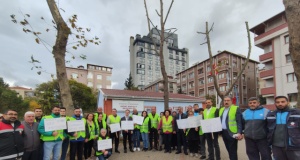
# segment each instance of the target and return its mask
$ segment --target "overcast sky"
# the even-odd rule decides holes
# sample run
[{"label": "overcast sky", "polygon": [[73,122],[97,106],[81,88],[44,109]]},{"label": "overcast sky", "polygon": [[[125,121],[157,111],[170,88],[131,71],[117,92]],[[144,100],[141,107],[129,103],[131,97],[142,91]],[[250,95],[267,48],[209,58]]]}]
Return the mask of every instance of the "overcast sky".
[{"label": "overcast sky", "polygon": [[[209,0],[205,1],[201,0],[175,0],[165,28],[178,28],[179,48],[185,47],[189,49],[189,61],[190,66],[196,62],[201,61],[208,58],[207,45],[199,45],[204,42],[204,36],[195,32],[205,30],[205,22],[214,23],[214,29],[211,36],[212,46],[214,54],[219,50],[225,50],[246,55],[247,51],[247,39],[244,21],[248,21],[250,28],[284,10],[282,0]],[[86,67],[86,63],[113,67],[112,75],[113,89],[123,89],[125,80],[129,74],[129,38],[137,34],[146,35],[148,31],[143,0],[59,0],[59,7],[66,11],[61,13],[65,19],[76,13],[78,17],[78,23],[80,26],[92,29],[90,36],[98,36],[102,42],[99,46],[93,45],[75,51],[71,49],[68,50],[76,56],[83,54],[88,55],[86,60],[77,58],[66,65],[70,67],[76,67],[81,64]],[[2,1],[0,7],[0,32],[1,40],[0,76],[11,86],[37,87],[35,85],[52,80],[49,73],[55,74],[55,66],[52,54],[42,45],[38,45],[34,40],[34,36],[24,33],[21,26],[11,22],[10,14],[15,14],[18,19],[22,18],[22,13],[31,15],[29,21],[34,29],[43,33],[41,37],[52,46],[55,39],[56,33],[51,24],[51,15],[49,9],[45,0],[12,0],[8,1]],[[154,10],[159,8],[158,4],[159,0],[148,0],[148,8],[150,17],[155,24],[159,26],[159,20]],[[44,72],[40,75],[36,74],[37,70],[31,70],[32,64],[29,63],[31,55],[41,62]],[[251,59],[258,60],[259,55],[264,51],[254,46],[253,37],[251,33],[252,49]],[[165,14],[171,0],[165,0]],[[70,36],[69,42],[74,41],[73,36]],[[67,60],[70,60],[71,54],[67,54]],[[40,17],[44,17],[46,21],[41,21]],[[44,32],[48,28],[52,30],[49,32]]]}]

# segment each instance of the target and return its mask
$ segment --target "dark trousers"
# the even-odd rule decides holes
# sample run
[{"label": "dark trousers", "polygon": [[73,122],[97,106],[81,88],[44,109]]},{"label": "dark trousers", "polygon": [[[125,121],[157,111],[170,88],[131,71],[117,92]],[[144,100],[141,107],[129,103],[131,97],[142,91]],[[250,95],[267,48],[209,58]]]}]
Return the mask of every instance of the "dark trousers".
[{"label": "dark trousers", "polygon": [[209,154],[208,159],[211,160],[215,160],[213,159],[220,160],[220,150],[219,146],[218,139],[219,132],[215,132],[213,133],[205,133],[205,137],[207,142],[208,148],[208,152]]},{"label": "dark trousers", "polygon": [[230,160],[238,160],[237,151],[237,141],[238,143],[237,139],[236,139],[229,135],[228,131],[226,130],[222,130],[222,136],[224,143],[229,155]]},{"label": "dark trousers", "polygon": [[37,149],[33,151],[24,151],[22,158],[22,160],[38,160],[39,158],[39,149]]},{"label": "dark trousers", "polygon": [[198,148],[199,140],[189,140],[188,142],[189,146],[189,149],[190,153],[198,153]]},{"label": "dark trousers", "polygon": [[246,151],[247,155],[249,159],[250,160],[272,160],[271,155],[271,153],[270,148],[268,144],[267,139],[264,139],[256,140],[245,137]]},{"label": "dark trousers", "polygon": [[186,138],[185,134],[181,128],[180,130],[179,130],[176,132],[177,134],[176,133],[177,137],[177,151],[180,152],[181,152],[181,146],[183,146],[183,149],[186,154],[187,150],[187,147]]},{"label": "dark trousers", "polygon": [[300,154],[300,150],[286,150],[285,147],[280,147],[272,146],[272,150],[273,154],[275,160],[299,160]]},{"label": "dark trousers", "polygon": [[177,133],[173,134],[172,135],[172,139],[171,142],[172,140],[171,144],[174,151],[175,149],[175,148],[177,145]]},{"label": "dark trousers", "polygon": [[206,156],[206,152],[205,139],[205,135],[203,134],[204,135],[200,135],[200,153],[202,156]]},{"label": "dark trousers", "polygon": [[63,140],[62,145],[61,160],[65,160],[66,158],[67,152],[69,145],[69,137],[67,137]]},{"label": "dark trousers", "polygon": [[115,151],[118,151],[119,141],[120,132],[113,132],[115,133],[110,133],[110,136],[112,140],[115,144]]},{"label": "dark trousers", "polygon": [[167,151],[171,151],[171,147],[172,133],[168,134],[163,134],[163,137],[165,145],[165,150]]},{"label": "dark trousers", "polygon": [[123,142],[124,150],[127,150],[127,141],[128,139],[129,149],[132,150],[132,136],[131,131],[126,132],[124,131],[122,132],[123,136]]},{"label": "dark trousers", "polygon": [[157,146],[158,140],[158,130],[154,128],[152,128],[150,129],[149,138],[150,148],[153,148],[153,139],[154,141],[154,148],[157,149],[158,144]]},{"label": "dark trousers", "polygon": [[91,157],[92,149],[94,142],[93,138],[92,140],[88,140],[90,141],[84,143],[84,155],[85,159],[89,159],[87,158]]},{"label": "dark trousers", "polygon": [[43,160],[43,159],[44,153],[43,155],[44,151],[43,145],[44,147],[43,143],[44,145],[44,141],[40,140],[40,143],[38,151],[39,149],[38,153],[39,151],[39,155],[38,160]]},{"label": "dark trousers", "polygon": [[82,160],[83,153],[84,141],[70,141],[70,160],[75,160],[75,155],[77,155],[77,160]]}]

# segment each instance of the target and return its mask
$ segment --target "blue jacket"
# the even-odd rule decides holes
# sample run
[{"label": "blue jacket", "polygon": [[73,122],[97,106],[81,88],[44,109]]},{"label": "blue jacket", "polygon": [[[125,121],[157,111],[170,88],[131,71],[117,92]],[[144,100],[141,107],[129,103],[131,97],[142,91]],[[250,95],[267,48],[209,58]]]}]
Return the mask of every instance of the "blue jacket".
[{"label": "blue jacket", "polygon": [[268,109],[261,107],[263,106],[258,106],[256,109],[252,110],[253,109],[248,109],[243,112],[244,129],[244,133],[245,137],[256,140],[263,139],[265,139],[267,136],[267,128],[266,124],[267,124],[266,118],[269,111]]}]

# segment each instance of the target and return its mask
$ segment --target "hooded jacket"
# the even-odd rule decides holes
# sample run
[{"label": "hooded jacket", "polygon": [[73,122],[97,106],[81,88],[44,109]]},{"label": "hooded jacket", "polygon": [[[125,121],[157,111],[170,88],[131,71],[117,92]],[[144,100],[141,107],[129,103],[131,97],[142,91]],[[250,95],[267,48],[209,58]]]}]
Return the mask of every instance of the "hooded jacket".
[{"label": "hooded jacket", "polygon": [[23,138],[24,132],[23,134],[24,128],[24,127],[21,123],[21,122],[17,120],[14,122],[14,126],[8,121],[4,119],[0,122],[0,158],[1,160],[12,159],[19,157],[20,157],[23,155],[24,145]]}]

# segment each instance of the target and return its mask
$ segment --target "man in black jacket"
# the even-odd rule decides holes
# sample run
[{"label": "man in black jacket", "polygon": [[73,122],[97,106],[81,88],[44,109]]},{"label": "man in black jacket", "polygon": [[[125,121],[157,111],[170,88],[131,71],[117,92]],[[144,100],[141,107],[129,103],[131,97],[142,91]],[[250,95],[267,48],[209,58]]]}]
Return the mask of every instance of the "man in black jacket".
[{"label": "man in black jacket", "polygon": [[17,121],[17,115],[18,117],[17,111],[10,109],[5,112],[4,113],[4,118],[0,123],[0,158],[1,160],[22,158],[20,157],[23,155],[24,147],[24,142],[23,137],[24,135],[23,130],[24,132],[24,127],[18,119]]},{"label": "man in black jacket", "polygon": [[185,133],[184,133],[183,129],[179,129],[177,124],[177,120],[186,119],[187,117],[187,115],[183,113],[183,109],[180,105],[178,112],[178,113],[175,118],[176,119],[174,123],[175,123],[175,126],[177,138],[177,152],[174,154],[180,154],[181,152],[181,146],[183,145],[184,154],[187,155],[188,155],[187,150],[187,146]]},{"label": "man in black jacket", "polygon": [[[134,152],[132,148],[132,138],[133,130],[122,130],[123,139],[124,153],[127,153],[127,138],[128,140],[129,146],[129,150],[132,152]],[[125,116],[121,118],[121,121],[133,121],[132,117],[130,115],[129,117],[130,111],[128,110],[129,109],[125,110]]]},{"label": "man in black jacket", "polygon": [[274,158],[280,160],[298,160],[300,156],[300,109],[289,109],[289,103],[288,98],[284,96],[276,96],[275,99],[275,105],[277,109],[273,112],[269,112],[267,116],[267,121],[268,133],[267,137],[268,139],[269,145],[272,145],[272,150]]}]

